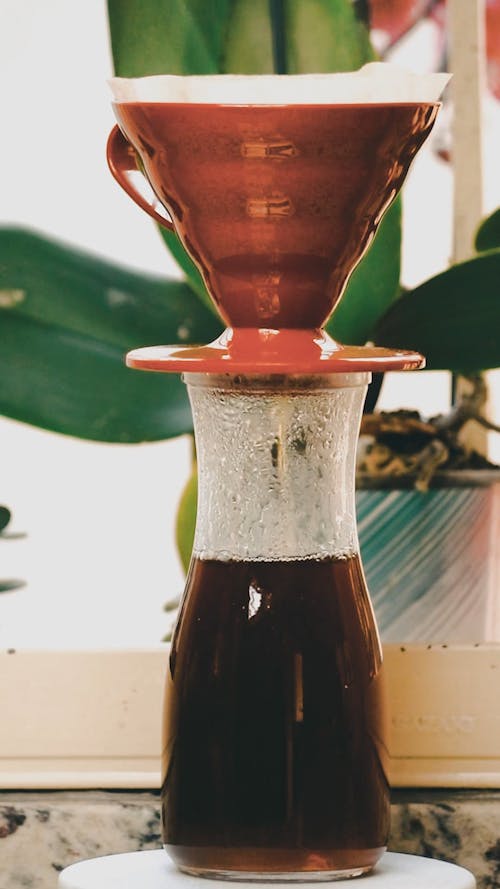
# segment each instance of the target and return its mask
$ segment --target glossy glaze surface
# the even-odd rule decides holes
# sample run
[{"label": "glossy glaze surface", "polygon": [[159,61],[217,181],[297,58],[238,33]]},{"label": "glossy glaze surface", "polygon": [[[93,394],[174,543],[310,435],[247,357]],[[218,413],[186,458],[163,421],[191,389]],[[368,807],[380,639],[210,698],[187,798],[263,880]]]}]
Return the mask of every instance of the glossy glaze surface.
[{"label": "glossy glaze surface", "polygon": [[280,330],[247,328],[228,329],[211,344],[200,346],[160,346],[146,347],[128,352],[127,365],[131,368],[169,372],[240,373],[248,374],[253,373],[271,374],[276,373],[336,373],[417,369],[425,366],[425,360],[419,353],[380,347],[344,346],[335,341],[324,330],[286,329]]},{"label": "glossy glaze surface", "polygon": [[[178,235],[200,269],[208,289],[225,323],[231,327],[276,328],[318,328],[323,325],[343,292],[347,278],[371,242],[383,213],[401,186],[412,159],[433,126],[438,104],[231,106],[133,102],[114,104],[117,120],[140,157],[145,172],[159,200],[170,212]],[[133,163],[117,137],[110,141],[111,169],[136,200],[125,172]]]}]

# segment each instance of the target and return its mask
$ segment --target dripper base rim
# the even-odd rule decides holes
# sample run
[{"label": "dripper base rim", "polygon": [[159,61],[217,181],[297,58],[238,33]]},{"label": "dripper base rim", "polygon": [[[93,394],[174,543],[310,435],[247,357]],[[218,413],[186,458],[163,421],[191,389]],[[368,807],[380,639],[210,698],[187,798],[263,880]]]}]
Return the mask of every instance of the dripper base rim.
[{"label": "dripper base rim", "polygon": [[227,328],[217,339],[207,345],[160,345],[135,349],[127,354],[126,363],[129,368],[161,372],[226,374],[249,373],[259,374],[316,373],[382,372],[393,370],[413,370],[425,367],[425,358],[420,354],[413,351],[371,346],[347,346],[337,342],[323,330],[308,329]]}]

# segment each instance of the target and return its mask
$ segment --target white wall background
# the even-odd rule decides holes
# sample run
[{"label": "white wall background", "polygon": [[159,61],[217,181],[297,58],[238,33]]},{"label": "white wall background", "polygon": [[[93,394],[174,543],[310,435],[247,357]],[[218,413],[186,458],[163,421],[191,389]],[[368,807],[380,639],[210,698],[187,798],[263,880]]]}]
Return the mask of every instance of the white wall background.
[{"label": "white wall background", "polygon": [[[183,580],[173,541],[173,524],[177,501],[189,470],[188,440],[138,446],[114,446],[80,442],[0,418],[0,500],[14,510],[13,531],[27,531],[26,540],[0,540],[0,577],[23,577],[29,582],[24,589],[0,596],[0,647],[81,647],[140,646],[158,643],[169,624],[162,604],[181,591]],[[17,223],[31,227],[121,262],[153,271],[176,273],[152,222],[119,190],[107,170],[104,154],[107,135],[113,124],[106,79],[111,74],[105,0],[3,0],[0,33],[0,67],[2,135],[0,142],[0,223]],[[451,171],[427,149],[418,159],[406,186],[404,264],[404,283],[415,284],[447,266],[451,241]],[[385,388],[385,406],[423,404],[430,414],[444,408],[448,394],[447,375],[427,375],[427,386],[417,375],[394,375]],[[487,211],[500,203],[498,177],[488,172],[498,191],[488,190]],[[413,67],[425,66],[425,46],[417,41]],[[495,151],[491,148],[489,164],[493,172]]]},{"label": "white wall background", "polygon": [[[0,501],[15,511],[12,530],[27,531],[26,541],[0,541],[0,577],[20,577],[29,581],[26,588],[0,597],[0,646],[71,647],[151,644],[160,640],[169,622],[161,605],[182,590],[183,576],[173,542],[174,509],[189,470],[189,445],[185,439],[140,446],[110,446],[77,441],[4,419],[0,421]],[[35,228],[124,263],[163,273],[173,269],[154,224],[123,194],[108,172],[105,160],[105,142],[114,123],[106,80],[111,74],[105,0],[3,0],[0,33],[0,52],[3,137],[0,141],[0,212],[2,224],[15,222]]]}]

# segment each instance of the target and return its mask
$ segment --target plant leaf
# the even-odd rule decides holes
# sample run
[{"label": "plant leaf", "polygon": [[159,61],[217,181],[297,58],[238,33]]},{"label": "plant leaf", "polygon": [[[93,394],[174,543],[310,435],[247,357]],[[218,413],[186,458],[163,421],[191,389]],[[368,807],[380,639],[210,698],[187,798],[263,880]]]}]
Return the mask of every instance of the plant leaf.
[{"label": "plant leaf", "polygon": [[499,306],[500,251],[493,251],[454,266],[425,282],[414,290],[406,293],[391,306],[375,327],[373,338],[378,345],[415,349],[426,355],[428,369],[447,369],[455,372],[470,373],[500,366]]},{"label": "plant leaf", "polygon": [[288,73],[326,72],[355,70],[375,57],[367,29],[357,16],[351,0],[287,0],[285,12],[287,47]]},{"label": "plant leaf", "polygon": [[235,0],[140,0],[108,0],[108,14],[113,58],[116,75],[126,77],[138,77],[153,74],[208,74],[219,72],[222,61],[228,17]]},{"label": "plant leaf", "polygon": [[347,285],[346,291],[327,326],[328,331],[341,342],[357,345],[363,345],[369,338],[376,322],[396,298],[399,292],[401,229],[401,200],[397,198],[384,217],[370,249],[354,271]]},{"label": "plant leaf", "polygon": [[214,317],[218,317],[216,309],[208,293],[200,272],[192,260],[175,233],[163,227],[158,226],[161,236],[170,252],[185,275],[190,286],[196,294],[210,310]]},{"label": "plant leaf", "polygon": [[8,579],[4,580],[0,580],[0,593],[7,593],[23,587],[27,584],[25,581],[18,579]]},{"label": "plant leaf", "polygon": [[133,271],[27,230],[15,228],[0,228],[0,311],[4,316],[14,314],[57,325],[120,347],[124,350],[160,342],[205,342],[219,334],[221,326],[198,302],[185,282]]},{"label": "plant leaf", "polygon": [[274,72],[274,58],[273,39],[269,0],[233,0],[231,7],[231,12],[227,22],[223,55],[219,69],[220,73],[261,74],[270,74]]},{"label": "plant leaf", "polygon": [[279,72],[288,74],[353,70],[374,58],[367,29],[358,19],[350,0],[282,0],[280,4],[267,0],[235,0],[232,5],[232,13],[228,23],[225,54],[221,71],[225,73],[271,73],[277,70],[276,58],[279,58]]},{"label": "plant leaf", "polygon": [[115,72],[118,76],[137,77],[153,74],[271,73],[275,70],[273,47],[276,37],[282,42],[283,35],[273,34],[273,27],[285,27],[287,73],[352,70],[374,57],[367,30],[359,21],[350,0],[282,0],[282,15],[278,15],[269,0],[198,0],[108,0],[108,15]]},{"label": "plant leaf", "polygon": [[6,506],[0,505],[0,533],[4,531],[11,519],[11,511]]},{"label": "plant leaf", "polygon": [[500,208],[495,211],[481,223],[476,234],[475,243],[475,249],[481,252],[500,248]]},{"label": "plant leaf", "polygon": [[23,230],[0,228],[0,411],[8,416],[58,432],[101,441],[130,442],[162,439],[192,430],[190,410],[184,388],[177,376],[148,374],[126,369],[123,354],[130,348],[162,342],[206,342],[220,333],[220,325],[198,300],[187,284],[133,272]]},{"label": "plant leaf", "polygon": [[11,315],[3,320],[0,338],[0,373],[2,380],[0,399],[0,412],[17,420],[57,432],[95,441],[131,443],[163,439],[190,431],[192,426],[189,408],[180,379],[164,375],[151,375],[129,370],[123,365],[123,353],[120,348],[64,329],[55,325],[47,325],[22,316]]}]

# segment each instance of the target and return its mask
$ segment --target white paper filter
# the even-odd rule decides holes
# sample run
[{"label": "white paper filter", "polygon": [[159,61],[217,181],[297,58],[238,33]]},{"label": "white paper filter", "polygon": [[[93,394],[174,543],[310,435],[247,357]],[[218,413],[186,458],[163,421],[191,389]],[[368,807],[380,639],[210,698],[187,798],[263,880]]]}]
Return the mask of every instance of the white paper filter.
[{"label": "white paper filter", "polygon": [[387,63],[371,63],[354,72],[325,74],[283,75],[216,75],[192,76],[160,75],[134,79],[112,77],[109,81],[114,100],[119,103],[134,102],[212,103],[217,104],[345,104],[434,102],[439,99],[451,76],[445,73],[416,74]]}]

